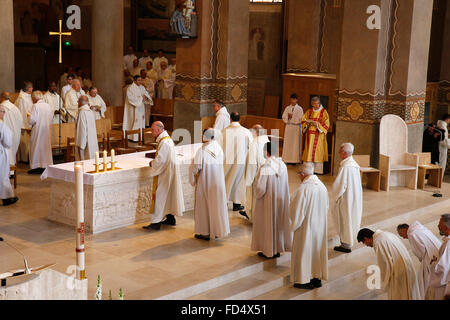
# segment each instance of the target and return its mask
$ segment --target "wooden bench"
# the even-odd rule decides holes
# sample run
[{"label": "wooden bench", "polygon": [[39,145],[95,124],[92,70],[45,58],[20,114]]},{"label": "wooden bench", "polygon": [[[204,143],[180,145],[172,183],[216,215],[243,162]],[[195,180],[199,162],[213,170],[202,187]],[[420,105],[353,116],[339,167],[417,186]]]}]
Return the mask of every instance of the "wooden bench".
[{"label": "wooden bench", "polygon": [[[76,128],[75,123],[62,123],[61,126],[61,148],[67,148],[67,144],[68,138],[74,138],[76,134]],[[106,137],[107,133],[111,131],[112,127],[110,119],[102,119],[96,121],[97,135],[102,135]],[[59,149],[59,124],[52,124],[52,149]]]},{"label": "wooden bench", "polygon": [[442,171],[442,167],[431,163],[431,153],[419,153],[419,158],[418,181],[418,189],[424,189],[425,185],[426,175],[429,174],[427,184],[438,188],[442,188],[442,182],[443,176]]},{"label": "wooden bench", "polygon": [[380,192],[381,178],[381,171],[377,169],[370,166],[370,155],[356,155],[352,158],[360,165],[361,179],[363,183],[367,179],[366,187],[377,192]]}]

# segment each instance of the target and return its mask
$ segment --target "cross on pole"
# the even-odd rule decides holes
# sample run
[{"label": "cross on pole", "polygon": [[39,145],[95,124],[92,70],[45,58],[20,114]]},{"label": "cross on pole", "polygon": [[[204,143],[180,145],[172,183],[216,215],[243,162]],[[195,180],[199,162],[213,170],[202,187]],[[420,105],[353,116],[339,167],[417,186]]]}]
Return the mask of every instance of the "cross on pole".
[{"label": "cross on pole", "polygon": [[50,32],[49,35],[52,36],[59,36],[59,62],[61,65],[62,61],[62,36],[71,36],[71,32],[62,32],[62,20],[59,20],[59,32]]}]

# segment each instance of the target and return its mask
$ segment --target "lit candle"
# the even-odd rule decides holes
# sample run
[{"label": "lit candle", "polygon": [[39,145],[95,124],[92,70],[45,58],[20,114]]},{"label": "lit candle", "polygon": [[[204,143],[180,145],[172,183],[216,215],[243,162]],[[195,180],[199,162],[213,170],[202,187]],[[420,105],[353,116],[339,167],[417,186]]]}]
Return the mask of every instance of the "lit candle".
[{"label": "lit candle", "polygon": [[77,279],[81,280],[85,279],[85,250],[84,235],[85,231],[84,216],[84,194],[83,187],[84,189],[83,176],[84,172],[83,165],[80,161],[74,164],[75,177],[76,199],[76,217],[77,221],[76,230],[76,250],[77,272]]}]

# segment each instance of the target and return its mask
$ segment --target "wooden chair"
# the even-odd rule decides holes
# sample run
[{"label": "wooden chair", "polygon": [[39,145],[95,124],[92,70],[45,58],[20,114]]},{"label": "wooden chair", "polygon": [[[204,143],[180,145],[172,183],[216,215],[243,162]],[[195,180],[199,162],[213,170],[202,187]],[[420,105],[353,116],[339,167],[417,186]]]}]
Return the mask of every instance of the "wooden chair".
[{"label": "wooden chair", "polygon": [[[152,129],[151,128],[147,128],[142,130],[142,145],[151,147],[156,148],[156,139],[151,135],[152,131]],[[150,136],[151,138],[147,140],[146,137],[147,137]]]},{"label": "wooden chair", "polygon": [[103,133],[99,134],[97,134],[97,135],[99,150],[106,150],[106,143],[105,134]]},{"label": "wooden chair", "polygon": [[356,162],[360,165],[361,178],[362,182],[367,181],[366,187],[377,192],[380,192],[381,174],[380,170],[370,167],[370,155],[354,155],[353,157]]},{"label": "wooden chair", "polygon": [[67,144],[65,150],[64,156],[65,162],[71,162],[75,161],[75,137],[67,137]]},{"label": "wooden chair", "polygon": [[12,165],[10,165],[10,172],[13,171],[14,173],[13,179],[14,185],[14,189],[17,189],[17,167]]},{"label": "wooden chair", "polygon": [[395,115],[387,115],[382,118],[380,126],[380,160],[379,162],[381,174],[381,189],[389,192],[391,186],[404,186],[416,190],[417,186],[419,159],[418,154],[411,154],[407,152],[408,144],[408,129],[406,124],[403,119]]},{"label": "wooden chair", "polygon": [[431,153],[419,153],[419,159],[418,182],[418,188],[424,190],[425,186],[426,175],[429,174],[428,182],[427,180],[428,185],[440,188],[442,187],[443,174],[442,173],[442,167],[431,163]]},{"label": "wooden chair", "polygon": [[107,149],[109,153],[110,153],[113,148],[118,155],[123,154],[135,153],[136,149],[129,148],[128,145],[128,141],[129,140],[124,137],[124,133],[121,131],[110,131],[107,135]]},{"label": "wooden chair", "polygon": [[136,145],[130,145],[128,144],[128,140],[126,140],[126,148],[135,149],[137,153],[138,152],[141,152],[146,151],[153,150],[153,147],[149,146],[145,146],[143,143],[143,140],[141,130],[129,130],[125,131],[125,136],[126,138],[130,136],[131,135],[138,135],[138,144]]}]

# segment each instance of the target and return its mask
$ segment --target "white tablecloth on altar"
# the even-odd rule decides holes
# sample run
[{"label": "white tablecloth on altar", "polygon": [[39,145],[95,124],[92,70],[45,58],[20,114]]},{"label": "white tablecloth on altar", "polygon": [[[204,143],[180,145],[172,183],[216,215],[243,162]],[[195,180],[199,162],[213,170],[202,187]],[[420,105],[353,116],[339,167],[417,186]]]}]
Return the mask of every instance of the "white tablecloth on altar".
[{"label": "white tablecloth on altar", "polygon": [[[82,161],[84,166],[84,185],[94,185],[95,182],[99,182],[108,175],[118,172],[140,168],[150,167],[149,166],[151,159],[145,157],[146,153],[151,153],[156,151],[148,151],[144,152],[116,156],[117,165],[115,166],[122,169],[120,170],[112,172],[93,174],[86,173],[95,170],[95,160]],[[75,179],[74,172],[74,162],[73,162],[49,166],[44,172],[41,177],[42,181],[49,178],[67,182],[74,183]],[[193,145],[188,145],[176,147],[177,157],[179,164],[190,164],[197,151],[203,144],[191,144]],[[107,160],[108,164],[112,159],[108,156]],[[103,158],[101,158],[99,163],[103,163]]]}]

